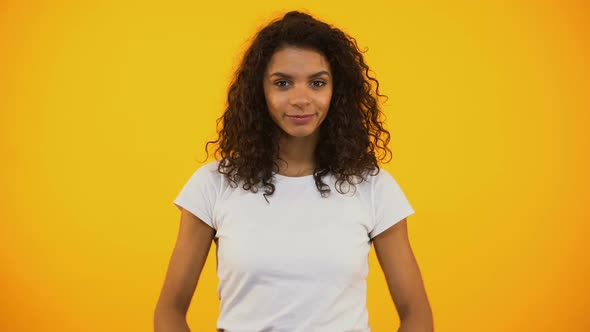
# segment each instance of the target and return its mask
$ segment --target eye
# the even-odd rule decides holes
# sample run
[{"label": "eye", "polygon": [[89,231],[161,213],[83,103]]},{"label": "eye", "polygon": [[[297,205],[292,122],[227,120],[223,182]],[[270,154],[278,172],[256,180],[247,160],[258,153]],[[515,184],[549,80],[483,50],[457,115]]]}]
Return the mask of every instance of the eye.
[{"label": "eye", "polygon": [[327,83],[321,80],[315,80],[311,82],[312,87],[317,88],[324,86]]},{"label": "eye", "polygon": [[284,88],[288,86],[289,82],[285,80],[279,80],[274,82],[274,85],[278,86],[276,87]]}]

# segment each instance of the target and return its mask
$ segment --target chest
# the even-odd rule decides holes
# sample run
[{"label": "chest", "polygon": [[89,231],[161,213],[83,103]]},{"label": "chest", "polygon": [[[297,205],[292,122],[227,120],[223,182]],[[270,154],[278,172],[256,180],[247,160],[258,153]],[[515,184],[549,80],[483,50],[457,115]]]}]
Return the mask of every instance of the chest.
[{"label": "chest", "polygon": [[371,212],[359,197],[334,194],[322,199],[314,190],[287,192],[269,198],[270,204],[266,202],[262,196],[242,191],[233,193],[216,206],[214,219],[217,224],[217,245],[218,273],[221,278],[239,275],[262,278],[275,276],[285,279],[327,278],[326,280],[365,278],[367,271],[367,258],[371,245],[368,233],[372,217]]}]

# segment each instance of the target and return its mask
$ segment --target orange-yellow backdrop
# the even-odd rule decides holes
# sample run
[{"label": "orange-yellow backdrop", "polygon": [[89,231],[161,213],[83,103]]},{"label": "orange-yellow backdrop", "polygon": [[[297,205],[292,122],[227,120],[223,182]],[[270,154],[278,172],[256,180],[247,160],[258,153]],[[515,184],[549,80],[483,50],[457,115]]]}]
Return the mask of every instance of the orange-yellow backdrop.
[{"label": "orange-yellow backdrop", "polygon": [[[384,106],[392,136],[393,161],[385,167],[397,178],[417,212],[409,220],[410,235],[432,305],[437,331],[590,331],[589,244],[589,134],[589,9],[586,2],[487,2],[304,1],[215,2],[179,1],[15,1],[0,1],[0,134],[1,140],[0,331],[151,331],[153,312],[178,229],[179,213],[171,202],[203,157],[203,143],[215,136],[214,122],[223,109],[228,80],[248,40],[259,27],[286,10],[304,9],[356,36],[389,101]],[[187,317],[193,331],[214,331],[217,312],[215,255],[211,252]],[[379,266],[372,251],[368,301],[370,321],[374,331],[392,331],[400,324]]]}]

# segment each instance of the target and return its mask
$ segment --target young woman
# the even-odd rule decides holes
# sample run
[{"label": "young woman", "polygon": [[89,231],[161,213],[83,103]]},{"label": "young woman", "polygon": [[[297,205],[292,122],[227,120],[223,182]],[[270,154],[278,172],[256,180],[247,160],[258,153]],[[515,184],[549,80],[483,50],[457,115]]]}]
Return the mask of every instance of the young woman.
[{"label": "young woman", "polygon": [[377,165],[391,154],[387,146],[390,134],[383,128],[378,101],[378,82],[372,78],[354,39],[340,30],[301,12],[290,12],[259,31],[246,53],[229,89],[227,109],[220,120],[219,138],[215,142],[217,160],[201,166],[190,178],[174,202],[181,211],[180,229],[155,314],[155,331],[189,331],[185,317],[212,242],[216,243],[218,292],[221,304],[216,331],[235,332],[370,331],[366,306],[366,279],[368,271],[368,254],[373,243],[401,321],[400,331],[433,331],[433,318],[421,276],[408,239],[406,220],[414,211],[393,177]]}]

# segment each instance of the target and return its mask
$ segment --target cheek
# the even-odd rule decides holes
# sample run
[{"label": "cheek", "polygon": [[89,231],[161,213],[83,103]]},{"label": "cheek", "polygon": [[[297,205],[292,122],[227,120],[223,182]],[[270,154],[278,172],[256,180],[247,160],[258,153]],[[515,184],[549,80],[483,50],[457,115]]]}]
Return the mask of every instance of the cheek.
[{"label": "cheek", "polygon": [[326,111],[328,110],[330,106],[332,94],[330,93],[332,92],[328,93],[324,96],[323,97],[322,102],[322,106]]},{"label": "cheek", "polygon": [[266,100],[269,110],[273,111],[277,111],[281,109],[282,107],[283,102],[282,97],[281,99],[279,95],[271,93],[270,93],[266,95]]}]

